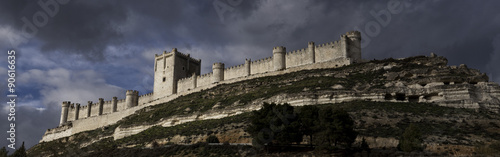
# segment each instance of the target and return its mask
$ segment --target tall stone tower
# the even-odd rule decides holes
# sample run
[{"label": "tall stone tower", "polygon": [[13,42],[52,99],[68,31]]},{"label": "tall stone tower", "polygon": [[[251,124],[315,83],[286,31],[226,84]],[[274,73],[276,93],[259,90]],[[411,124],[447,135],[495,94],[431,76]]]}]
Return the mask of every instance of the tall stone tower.
[{"label": "tall stone tower", "polygon": [[213,78],[212,82],[215,83],[217,83],[224,80],[224,72],[225,64],[223,63],[214,63],[212,67],[213,73]]},{"label": "tall stone tower", "polygon": [[348,43],[347,50],[347,55],[346,57],[351,59],[352,63],[360,63],[361,61],[361,35],[359,31],[351,31],[346,33],[348,39],[350,39],[346,42]]},{"label": "tall stone tower", "polygon": [[70,105],[70,102],[69,101],[65,101],[62,103],[62,107],[61,114],[60,122],[59,126],[61,126],[67,122],[68,113],[68,109]]},{"label": "tall stone tower", "polygon": [[286,48],[282,46],[278,46],[273,48],[273,66],[275,71],[282,70],[286,68],[285,57],[286,52]]},{"label": "tall stone tower", "polygon": [[166,96],[177,93],[177,81],[182,78],[189,77],[193,75],[200,75],[201,60],[197,59],[191,58],[189,54],[185,54],[178,52],[176,48],[173,48],[173,50],[167,53],[166,51],[159,55],[155,55],[154,76],[154,87],[153,91],[154,95],[154,98],[158,98]]}]

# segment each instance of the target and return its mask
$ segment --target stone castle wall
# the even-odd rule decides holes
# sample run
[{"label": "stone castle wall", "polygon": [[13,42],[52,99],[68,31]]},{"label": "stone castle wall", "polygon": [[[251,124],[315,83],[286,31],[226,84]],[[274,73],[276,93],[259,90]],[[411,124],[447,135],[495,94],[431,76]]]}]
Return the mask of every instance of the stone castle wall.
[{"label": "stone castle wall", "polygon": [[[81,106],[78,108],[76,104],[71,104],[68,108],[68,115],[67,120],[70,121],[75,121],[75,120],[88,118],[88,111],[89,105]],[[107,100],[109,101],[104,101],[101,115],[104,114],[112,113],[113,111],[113,105],[112,100]],[[99,103],[94,103],[90,104],[90,106],[91,111],[90,112],[90,117],[99,116]],[[119,99],[121,100],[117,100],[117,107],[116,112],[126,110],[127,108],[126,104],[125,99]],[[150,97],[148,98],[152,98],[151,94],[147,95],[145,95],[141,96],[141,99],[138,99],[143,103],[148,103],[148,99],[150,101],[152,100],[147,98]],[[76,113],[78,110],[78,114]],[[79,117],[76,119],[74,118]]]},{"label": "stone castle wall", "polygon": [[[85,106],[71,105],[66,108],[63,102],[63,113],[68,112],[65,114],[61,114],[61,122],[58,128],[48,130],[41,141],[48,141],[59,138],[63,135],[72,134],[94,129],[115,123],[125,117],[132,114],[138,109],[148,106],[170,101],[176,97],[205,89],[211,88],[220,83],[231,83],[244,80],[273,75],[279,75],[285,73],[307,69],[328,68],[352,64],[354,60],[360,60],[360,56],[349,54],[348,49],[361,50],[355,47],[360,44],[349,40],[348,35],[349,33],[341,36],[341,40],[315,46],[313,42],[310,42],[307,48],[289,52],[287,53],[285,47],[276,47],[273,51],[273,56],[253,61],[246,59],[244,64],[231,67],[225,68],[223,63],[215,63],[213,66],[213,72],[201,75],[199,73],[200,68],[198,65],[201,61],[179,52],[174,48],[171,53],[164,53],[159,55],[155,55],[155,91],[159,91],[158,96],[154,93],[150,93],[139,96],[137,91],[127,91],[126,99],[105,101],[102,99],[95,103],[91,103]],[[175,56],[181,57],[186,62],[177,61]],[[276,64],[280,64],[281,69],[277,69]],[[90,106],[90,116],[88,116],[88,109]],[[68,132],[68,125],[72,126]],[[78,112],[78,119],[75,118]],[[173,70],[168,71],[169,67]]]},{"label": "stone castle wall", "polygon": [[[159,99],[153,99],[152,92],[139,97],[139,102],[142,102],[141,98],[151,100],[149,103],[139,103],[139,105],[114,112],[108,113],[102,113],[104,115],[87,117],[67,123],[56,128],[48,129],[45,133],[40,142],[46,142],[65,137],[68,137],[74,134],[99,128],[105,126],[113,124],[126,117],[135,113],[135,111],[139,110],[145,107],[165,103],[170,101],[178,97],[203,90],[212,88],[220,84],[229,84],[251,79],[270,76],[282,75],[287,73],[300,71],[303,70],[317,69],[332,68],[336,65],[341,65],[349,63],[349,59],[339,59],[315,64],[311,64],[289,68],[281,71],[272,71],[251,75],[247,77],[242,77],[224,80],[215,84],[211,83],[211,77],[212,73],[205,74],[201,76],[197,76],[197,83],[201,83],[200,78],[206,83],[201,85],[194,89],[182,91],[172,95]],[[123,104],[125,104],[126,100],[122,100]]]},{"label": "stone castle wall", "polygon": [[[316,54],[315,58],[316,62],[323,62],[333,58],[329,57],[331,56],[334,56],[335,58],[339,58],[343,55],[340,49],[341,47],[341,45],[339,41],[335,41],[337,42],[333,42],[317,45],[315,48]],[[330,51],[332,48],[336,50],[337,51]]]},{"label": "stone castle wall", "polygon": [[267,57],[269,58],[266,58],[258,60],[251,62],[250,69],[251,69],[250,72],[251,75],[262,73],[267,73],[265,72],[273,71],[273,58],[271,57]]},{"label": "stone castle wall", "polygon": [[[285,55],[285,67],[288,68],[329,61],[336,60],[338,61],[338,66],[349,65],[352,60],[344,54],[342,53],[340,41],[336,41],[315,46],[313,42],[312,44],[311,51],[306,48],[288,52]],[[269,57],[261,59],[254,61],[246,60],[244,64],[242,64],[226,68],[223,69],[223,76],[222,80],[225,80],[238,78],[256,74],[269,72],[274,71],[273,64],[274,57]],[[189,77],[183,78],[177,81],[177,92],[181,92],[190,90],[201,86],[205,86],[209,84],[214,83],[213,78],[213,73],[209,73],[201,76],[193,77]]]},{"label": "stone castle wall", "polygon": [[[149,94],[145,94],[138,97],[138,105],[143,105],[151,102],[154,101],[153,93],[147,93]],[[120,109],[119,107],[120,111],[125,109],[126,108],[122,108]]]},{"label": "stone castle wall", "polygon": [[197,82],[197,78],[199,78],[195,75],[193,75],[193,76],[181,79],[177,82],[177,92],[181,92],[188,91],[192,89],[196,88]]},{"label": "stone castle wall", "polygon": [[249,75],[247,71],[246,66],[245,64],[240,64],[242,65],[239,65],[231,67],[224,69],[224,79],[231,79],[241,77],[247,76]]},{"label": "stone castle wall", "polygon": [[208,74],[204,74],[200,76],[197,76],[197,87],[202,87],[207,86],[211,84],[212,84],[212,79],[213,73],[206,73]]}]

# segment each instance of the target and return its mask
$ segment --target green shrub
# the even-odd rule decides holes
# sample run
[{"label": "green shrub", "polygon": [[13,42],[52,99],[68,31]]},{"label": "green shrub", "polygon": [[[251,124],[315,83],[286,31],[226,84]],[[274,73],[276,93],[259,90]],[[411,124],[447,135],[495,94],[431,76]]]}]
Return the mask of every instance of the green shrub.
[{"label": "green shrub", "polygon": [[418,128],[414,124],[410,124],[405,130],[399,142],[398,147],[401,150],[408,152],[419,150],[419,151],[423,150],[422,143],[422,139],[421,134]]}]

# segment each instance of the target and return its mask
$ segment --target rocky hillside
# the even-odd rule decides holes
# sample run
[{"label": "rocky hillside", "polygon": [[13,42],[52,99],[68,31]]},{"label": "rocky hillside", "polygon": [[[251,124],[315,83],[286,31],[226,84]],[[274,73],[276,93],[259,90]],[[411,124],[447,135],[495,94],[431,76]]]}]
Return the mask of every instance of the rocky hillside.
[{"label": "rocky hillside", "polygon": [[488,77],[477,70],[468,68],[464,65],[448,67],[446,58],[433,55],[430,57],[420,56],[403,59],[394,59],[376,60],[333,69],[322,69],[302,71],[276,76],[265,77],[229,84],[222,84],[214,88],[186,95],[169,102],[145,108],[113,125],[90,131],[79,133],[73,136],[39,144],[28,150],[30,156],[78,156],[147,154],[183,156],[188,155],[230,155],[245,156],[259,154],[251,146],[233,145],[205,145],[196,143],[205,141],[208,136],[216,135],[222,143],[251,143],[251,139],[245,131],[250,115],[249,111],[260,109],[263,102],[289,103],[295,106],[312,105],[326,106],[331,105],[339,106],[348,111],[357,124],[355,129],[359,132],[358,141],[364,137],[371,148],[377,149],[379,153],[390,154],[399,152],[394,150],[403,131],[411,122],[418,125],[423,135],[426,153],[437,155],[467,155],[495,153],[499,151],[488,146],[497,144],[500,139],[500,115],[498,114],[500,105],[500,87],[495,83],[488,82]]}]

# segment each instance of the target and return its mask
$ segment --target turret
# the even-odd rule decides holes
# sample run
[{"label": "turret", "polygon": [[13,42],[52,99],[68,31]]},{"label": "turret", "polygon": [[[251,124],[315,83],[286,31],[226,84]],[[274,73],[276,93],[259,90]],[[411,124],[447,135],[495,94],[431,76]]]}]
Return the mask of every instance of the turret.
[{"label": "turret", "polygon": [[138,91],[132,90],[127,90],[126,93],[126,97],[125,99],[127,108],[133,108],[131,107],[137,106],[138,96]]},{"label": "turret", "polygon": [[74,120],[78,120],[79,118],[79,114],[80,106],[82,106],[78,103],[75,104]]},{"label": "turret", "polygon": [[359,31],[349,31],[351,32],[347,32],[346,34],[348,38],[352,41],[358,40],[356,41],[361,41],[361,35]]},{"label": "turret", "polygon": [[61,112],[60,125],[61,126],[65,123],[67,122],[68,114],[68,108],[70,103],[69,101],[66,101],[62,102],[62,108]]},{"label": "turret", "polygon": [[342,56],[340,57],[347,58],[348,58],[347,51],[348,46],[347,43],[347,35],[341,35],[340,46],[340,51]]},{"label": "turret", "polygon": [[315,63],[315,43],[311,41],[311,42],[308,43],[308,47],[307,52],[310,62],[311,63]]},{"label": "turret", "polygon": [[117,97],[113,97],[112,100],[112,112],[116,112],[117,110]]},{"label": "turret", "polygon": [[197,77],[196,73],[193,73],[191,76],[193,83],[192,81],[193,87],[192,86],[193,89],[197,87]]},{"label": "turret", "polygon": [[103,110],[104,100],[103,98],[99,98],[99,102],[98,115],[102,115],[103,114]]},{"label": "turret", "polygon": [[273,48],[273,66],[275,71],[282,70],[286,68],[285,57],[286,52],[286,48],[282,46],[278,46]]},{"label": "turret", "polygon": [[136,91],[134,90],[133,96],[133,100],[134,106],[138,106],[139,92],[140,91]]},{"label": "turret", "polygon": [[212,68],[213,72],[213,83],[216,83],[224,80],[224,65],[225,67],[224,63],[214,63]]},{"label": "turret", "polygon": [[91,115],[91,110],[93,101],[92,103],[92,101],[88,101],[87,110],[87,116],[85,117],[90,117]]},{"label": "turret", "polygon": [[244,63],[245,68],[244,66],[245,70],[244,76],[245,74],[245,76],[249,76],[251,73],[250,69],[251,71],[251,64],[250,66],[251,62],[251,59],[245,59],[245,65]]},{"label": "turret", "polygon": [[352,60],[353,63],[357,63],[361,62],[361,35],[359,31],[349,31],[351,32],[347,32],[346,34],[349,39],[348,43],[347,56],[348,57]]}]

